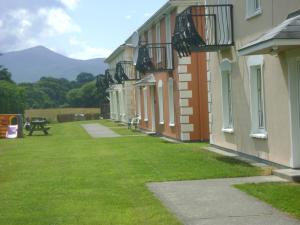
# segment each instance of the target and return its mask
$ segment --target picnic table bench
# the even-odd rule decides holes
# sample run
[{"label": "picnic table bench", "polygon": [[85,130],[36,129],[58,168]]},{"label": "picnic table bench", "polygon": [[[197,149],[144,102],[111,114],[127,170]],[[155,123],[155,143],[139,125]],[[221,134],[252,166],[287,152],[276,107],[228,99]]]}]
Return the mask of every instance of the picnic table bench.
[{"label": "picnic table bench", "polygon": [[46,119],[33,119],[30,123],[29,133],[30,137],[33,133],[33,132],[38,131],[43,131],[45,135],[48,135],[48,131],[50,128],[51,127],[46,127],[47,121]]}]

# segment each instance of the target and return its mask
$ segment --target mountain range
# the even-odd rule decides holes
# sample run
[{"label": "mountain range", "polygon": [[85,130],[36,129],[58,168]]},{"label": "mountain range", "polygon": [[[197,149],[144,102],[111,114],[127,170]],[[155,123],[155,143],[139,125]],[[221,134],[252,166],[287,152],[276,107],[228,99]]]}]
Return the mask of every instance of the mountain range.
[{"label": "mountain range", "polygon": [[34,82],[38,80],[44,76],[49,76],[57,78],[65,78],[69,80],[74,80],[79,73],[84,72],[91,73],[95,75],[103,74],[106,68],[103,58],[97,58],[86,60],[82,60],[74,59],[64,56],[53,51],[45,47],[41,46],[37,46],[35,47],[19,51],[3,53],[0,56],[0,65],[8,69],[12,74],[12,78],[15,82],[19,83],[24,82]]}]

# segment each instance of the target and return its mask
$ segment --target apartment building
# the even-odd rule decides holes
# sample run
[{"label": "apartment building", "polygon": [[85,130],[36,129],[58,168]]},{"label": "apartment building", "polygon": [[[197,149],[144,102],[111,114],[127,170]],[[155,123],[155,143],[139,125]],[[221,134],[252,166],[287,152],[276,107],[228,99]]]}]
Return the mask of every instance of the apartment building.
[{"label": "apartment building", "polygon": [[138,56],[136,64],[139,79],[136,83],[136,90],[137,112],[140,118],[140,129],[183,141],[206,141],[209,139],[208,116],[208,102],[206,72],[206,53],[193,53],[189,56],[185,57],[186,53],[179,55],[174,51],[172,43],[172,37],[175,30],[176,19],[177,15],[191,5],[197,4],[202,1],[186,1],[170,0],[163,6],[147,21],[138,29],[139,39],[139,45]]},{"label": "apartment building", "polygon": [[[201,45],[196,45],[190,41],[186,41],[191,47],[192,52],[207,52],[207,68],[210,128],[210,143],[222,148],[242,153],[278,164],[294,168],[300,168],[300,44],[300,10],[300,0],[247,0],[243,1],[237,0],[208,0],[204,6],[195,6],[178,16],[184,17],[191,16],[194,22],[202,18],[205,22],[205,27],[197,28],[197,32],[203,41]],[[193,10],[201,10],[205,13],[194,13]],[[216,6],[218,10],[212,11]]]},{"label": "apartment building", "polygon": [[136,111],[135,88],[136,74],[134,66],[134,54],[135,48],[132,44],[132,36],[131,36],[108,57],[105,61],[108,65],[108,69],[106,70],[105,75],[106,79],[109,84],[109,88],[106,90],[109,92],[110,106],[110,119],[121,122],[126,123],[131,119],[136,116]]}]

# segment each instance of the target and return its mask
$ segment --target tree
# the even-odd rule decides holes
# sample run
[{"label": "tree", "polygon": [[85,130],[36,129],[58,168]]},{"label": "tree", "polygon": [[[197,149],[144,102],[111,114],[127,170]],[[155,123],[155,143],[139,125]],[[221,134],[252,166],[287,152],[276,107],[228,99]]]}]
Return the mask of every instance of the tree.
[{"label": "tree", "polygon": [[93,74],[84,72],[81,72],[81,73],[77,75],[76,80],[76,81],[78,85],[78,86],[82,86],[82,85],[92,81],[96,79],[95,78]]},{"label": "tree", "polygon": [[19,87],[14,83],[4,80],[0,80],[0,114],[14,113],[18,114],[22,114],[24,113],[25,105],[25,100],[24,89],[21,87]]},{"label": "tree", "polygon": [[95,81],[92,81],[85,84],[80,88],[70,90],[67,94],[67,100],[70,106],[75,107],[99,107],[99,97],[97,93],[97,87],[96,89]]},{"label": "tree", "polygon": [[3,66],[0,65],[0,80],[9,81],[7,82],[14,83],[11,78],[12,76],[12,75],[8,70],[8,69],[3,67]]}]

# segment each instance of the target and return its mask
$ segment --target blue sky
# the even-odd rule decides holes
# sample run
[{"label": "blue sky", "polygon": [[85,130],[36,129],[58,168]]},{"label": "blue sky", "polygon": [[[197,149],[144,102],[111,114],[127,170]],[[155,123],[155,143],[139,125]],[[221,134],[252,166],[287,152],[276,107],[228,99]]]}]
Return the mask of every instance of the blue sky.
[{"label": "blue sky", "polygon": [[0,14],[0,52],[5,52],[23,49],[38,45],[42,45],[65,55],[76,58],[83,59],[98,57],[105,57],[121,44],[141,25],[158,9],[167,1],[165,0],[114,0],[47,0],[12,0],[8,1],[4,0],[0,0],[0,11],[5,13]]}]

